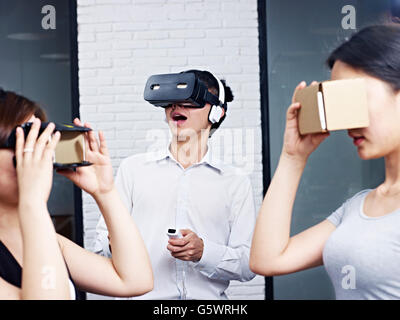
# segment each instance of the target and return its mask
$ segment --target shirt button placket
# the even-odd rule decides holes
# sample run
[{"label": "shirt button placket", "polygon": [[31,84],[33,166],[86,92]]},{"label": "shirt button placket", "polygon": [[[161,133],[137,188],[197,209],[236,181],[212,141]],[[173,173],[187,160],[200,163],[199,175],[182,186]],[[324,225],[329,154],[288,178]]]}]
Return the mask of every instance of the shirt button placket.
[{"label": "shirt button placket", "polygon": [[[187,213],[188,205],[188,177],[187,172],[188,171],[184,170],[180,178],[178,186],[177,202],[176,221],[176,227],[179,229],[184,229],[188,227],[188,218]],[[185,300],[187,295],[186,282],[186,275],[187,263],[179,259],[176,259],[177,275],[177,282],[180,293],[180,298]]]}]

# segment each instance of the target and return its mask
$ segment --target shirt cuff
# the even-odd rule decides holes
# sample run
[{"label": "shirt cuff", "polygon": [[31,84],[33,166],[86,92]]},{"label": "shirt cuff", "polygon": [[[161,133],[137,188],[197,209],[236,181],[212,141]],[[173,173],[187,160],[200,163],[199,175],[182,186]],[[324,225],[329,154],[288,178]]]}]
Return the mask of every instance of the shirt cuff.
[{"label": "shirt cuff", "polygon": [[193,262],[193,267],[203,273],[209,276],[213,275],[218,265],[221,261],[227,249],[227,247],[223,245],[220,245],[210,241],[208,241],[203,238],[204,247],[202,256],[200,260],[196,262]]}]

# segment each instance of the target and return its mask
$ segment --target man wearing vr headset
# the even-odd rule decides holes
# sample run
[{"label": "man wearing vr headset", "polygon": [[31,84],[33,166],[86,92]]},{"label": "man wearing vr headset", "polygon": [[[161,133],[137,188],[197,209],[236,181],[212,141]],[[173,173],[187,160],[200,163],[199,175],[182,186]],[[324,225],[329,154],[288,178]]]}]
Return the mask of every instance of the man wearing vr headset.
[{"label": "man wearing vr headset", "polygon": [[[227,103],[233,100],[232,90],[208,71],[190,70],[176,74],[155,75],[149,78],[144,93],[145,100],[158,107],[163,107],[172,135],[172,139],[167,149],[160,154],[150,157],[146,154],[132,156],[122,161],[116,179],[116,184],[128,208],[138,225],[149,252],[155,276],[153,291],[139,299],[227,299],[225,292],[231,280],[250,281],[255,275],[249,270],[249,254],[252,234],[256,217],[251,184],[247,176],[238,172],[238,170],[210,157],[207,142],[213,130],[217,129],[225,118],[227,109]],[[97,227],[96,251],[105,255],[111,254],[112,245],[107,238],[107,231],[102,218]],[[166,233],[175,228],[177,235],[168,238]]]}]

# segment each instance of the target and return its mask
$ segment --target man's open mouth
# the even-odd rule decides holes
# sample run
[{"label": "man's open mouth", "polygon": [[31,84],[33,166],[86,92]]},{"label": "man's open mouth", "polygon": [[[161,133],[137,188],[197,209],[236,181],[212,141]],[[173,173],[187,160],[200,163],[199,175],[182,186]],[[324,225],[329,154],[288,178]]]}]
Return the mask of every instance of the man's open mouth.
[{"label": "man's open mouth", "polygon": [[185,115],[178,113],[176,113],[174,112],[171,117],[173,121],[180,122],[182,122],[188,119],[187,118]]}]

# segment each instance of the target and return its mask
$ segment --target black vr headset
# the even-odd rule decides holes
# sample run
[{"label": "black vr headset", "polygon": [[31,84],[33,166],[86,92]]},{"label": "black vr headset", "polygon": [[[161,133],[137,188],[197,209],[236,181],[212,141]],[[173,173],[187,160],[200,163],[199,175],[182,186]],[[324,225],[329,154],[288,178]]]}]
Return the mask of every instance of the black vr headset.
[{"label": "black vr headset", "polygon": [[208,102],[212,107],[209,116],[209,120],[212,124],[219,122],[222,116],[223,108],[226,112],[227,106],[225,102],[225,91],[223,85],[219,79],[214,76],[218,83],[219,87],[219,97],[209,92],[206,84],[197,78],[196,73],[188,72],[179,73],[152,75],[147,81],[144,92],[144,99],[155,106],[165,108],[173,104],[177,104],[184,107],[199,108],[203,108]]},{"label": "black vr headset", "polygon": [[[72,169],[78,167],[91,165],[91,163],[85,160],[85,146],[84,133],[92,130],[86,127],[76,126],[72,124],[55,124],[54,132],[58,131],[61,133],[60,140],[57,145],[54,156],[54,161],[53,165],[54,169],[65,169],[67,168]],[[11,133],[7,140],[0,148],[10,148],[15,149],[16,141],[16,127]],[[23,123],[20,127],[23,129],[25,137],[27,136],[32,126],[33,122]],[[38,133],[40,134],[45,130],[49,123],[47,122],[42,122]],[[13,160],[15,167],[16,165],[15,156]]]}]

